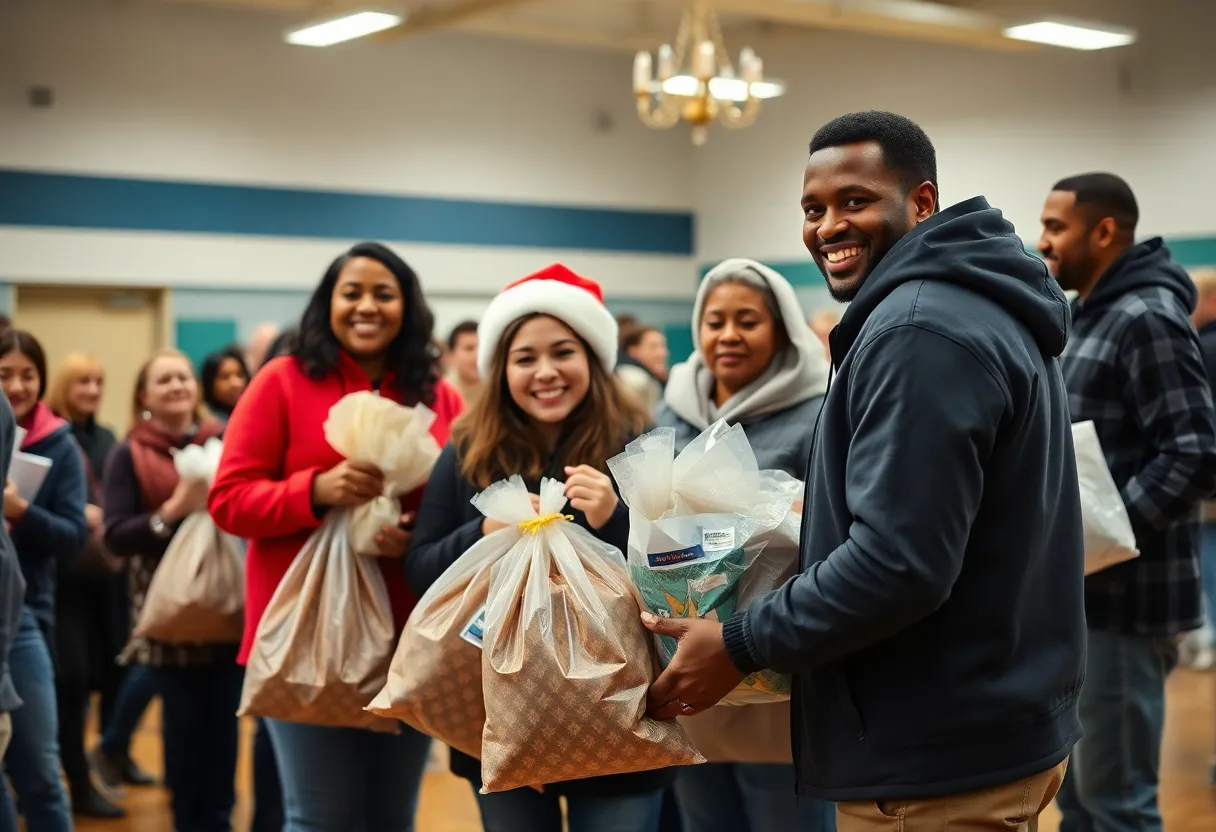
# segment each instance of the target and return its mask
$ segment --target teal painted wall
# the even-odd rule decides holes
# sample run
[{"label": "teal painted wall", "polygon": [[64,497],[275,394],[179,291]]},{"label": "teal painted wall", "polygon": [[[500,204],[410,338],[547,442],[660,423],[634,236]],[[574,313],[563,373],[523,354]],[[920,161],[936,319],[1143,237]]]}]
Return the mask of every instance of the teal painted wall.
[{"label": "teal painted wall", "polygon": [[197,370],[201,370],[202,363],[207,355],[237,342],[237,321],[232,318],[178,318],[175,323],[175,343],[177,348],[187,355]]}]

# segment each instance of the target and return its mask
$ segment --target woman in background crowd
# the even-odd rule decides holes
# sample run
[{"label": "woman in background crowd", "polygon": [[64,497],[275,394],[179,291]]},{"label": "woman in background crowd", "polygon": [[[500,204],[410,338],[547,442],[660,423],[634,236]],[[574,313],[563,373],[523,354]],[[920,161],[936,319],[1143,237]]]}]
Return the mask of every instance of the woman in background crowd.
[{"label": "woman in background crowd", "polygon": [[241,351],[234,346],[209,355],[204,359],[201,374],[203,401],[214,418],[226,424],[236,404],[249,382],[250,376]]},{"label": "woman in background crowd", "polygon": [[[76,697],[96,689],[100,694],[101,740],[89,763],[111,799],[123,797],[123,785],[151,786],[155,779],[139,768],[130,757],[131,739],[156,690],[149,670],[145,666],[123,667],[115,661],[129,638],[131,627],[126,561],[113,555],[104,544],[104,513],[101,500],[101,484],[110,454],[117,442],[113,431],[95,421],[106,383],[104,369],[96,359],[81,353],[68,354],[52,381],[47,401],[55,413],[68,420],[84,456],[90,503],[86,509],[91,536],[79,559],[61,572],[59,595],[60,690],[71,686]],[[77,732],[82,743],[87,709],[79,708],[80,719],[69,724],[68,717],[78,713],[77,705],[60,703],[61,757],[73,794],[74,812],[99,817],[119,816],[112,809],[88,796],[81,798],[80,778],[88,774],[76,752]],[[87,672],[88,691],[79,685]]]},{"label": "woman in background crowd", "polygon": [[93,786],[84,737],[91,693],[100,692],[102,725],[108,724],[119,688],[120,670],[115,660],[127,640],[123,563],[106,549],[102,540],[104,531],[100,495],[100,474],[116,441],[113,432],[95,421],[104,386],[104,370],[96,360],[82,353],[69,353],[52,378],[46,400],[53,413],[67,420],[83,455],[88,502],[86,512],[90,534],[83,552],[60,567],[56,596],[57,689],[60,755],[69,786],[73,813],[87,817],[118,818],[126,813]]},{"label": "woman in background crowd", "polygon": [[[262,614],[295,557],[330,509],[364,504],[381,493],[383,476],[374,466],[342,459],[325,440],[323,426],[331,407],[347,394],[371,390],[406,405],[426,404],[437,416],[430,432],[442,444],[462,406],[459,394],[441,379],[431,339],[433,320],[415,273],[391,249],[377,243],[361,243],[331,263],[304,312],[291,357],[277,358],[262,368],[236,408],[228,427],[223,457],[211,492],[210,509],[219,527],[248,540],[246,626],[240,661],[247,661]],[[411,831],[430,738],[404,725],[399,735],[266,719],[278,763],[289,832]],[[421,495],[406,496],[400,526],[382,528],[380,566],[386,579],[398,632],[415,603],[406,586],[402,563],[409,549],[409,513]]]},{"label": "woman in background crowd", "polygon": [[648,413],[653,414],[661,401],[669,372],[668,364],[669,354],[665,335],[657,327],[640,325],[632,328],[621,339],[621,348],[616,371],[618,378],[638,399]]},{"label": "woman in background crowd", "polygon": [[[454,427],[453,440],[438,460],[419,510],[414,549],[405,564],[412,588],[421,595],[471,546],[503,525],[482,516],[469,500],[495,482],[519,473],[536,495],[542,476],[565,480],[574,521],[599,538],[624,550],[628,535],[628,512],[616,495],[605,464],[645,427],[646,416],[611,375],[617,352],[617,324],[603,305],[600,286],[560,266],[553,266],[509,286],[489,305],[479,329],[479,371],[487,383],[476,406]],[[481,794],[480,762],[472,758],[452,750],[451,770],[472,783],[486,832],[562,832],[561,796],[566,796],[570,832],[656,832],[664,789],[674,778],[671,770],[584,779],[487,795]]]},{"label": "woman in background crowd", "polygon": [[[780,470],[800,480],[805,477],[813,431],[827,388],[829,364],[821,344],[810,330],[793,288],[778,273],[754,261],[738,259],[724,261],[705,276],[695,301],[693,322],[695,353],[672,369],[657,422],[676,429],[676,449],[681,450],[718,419],[742,426],[761,468]],[[704,749],[731,747],[733,752],[707,753],[711,763],[682,769],[675,786],[686,829],[701,832],[762,832],[779,829],[819,832],[836,829],[833,805],[811,799],[796,800],[790,785],[794,782],[789,703],[715,709],[683,721],[695,743],[705,738]]]},{"label": "woman in background crowd", "polygon": [[[206,508],[206,484],[178,477],[172,452],[220,435],[221,424],[205,416],[190,360],[175,350],[159,350],[139,369],[133,399],[133,425],[125,441],[115,447],[104,476],[105,542],[114,554],[129,559],[131,622],[137,622],[155,571],[184,518]],[[235,774],[238,744],[237,710],[243,675],[235,664],[236,645],[183,646],[135,637],[124,652],[123,659],[150,668],[162,700],[165,782],[171,793],[176,832],[229,832],[235,797]]]},{"label": "woman in background crowd", "polygon": [[[31,462],[22,462],[23,474],[10,467],[10,477],[4,492],[4,513],[27,586],[20,625],[9,659],[11,676],[23,705],[12,712],[13,736],[5,757],[5,768],[30,832],[65,832],[73,828],[67,798],[60,777],[57,705],[52,647],[55,643],[56,571],[79,554],[88,536],[85,475],[81,456],[69,426],[42,401],[47,383],[46,359],[40,343],[27,332],[11,328],[0,337],[0,380],[18,424],[25,432],[19,450],[49,462],[49,468],[41,467],[42,484],[19,488],[16,478],[27,479],[36,469]],[[0,831],[15,832],[18,825],[8,790],[0,787]]]}]

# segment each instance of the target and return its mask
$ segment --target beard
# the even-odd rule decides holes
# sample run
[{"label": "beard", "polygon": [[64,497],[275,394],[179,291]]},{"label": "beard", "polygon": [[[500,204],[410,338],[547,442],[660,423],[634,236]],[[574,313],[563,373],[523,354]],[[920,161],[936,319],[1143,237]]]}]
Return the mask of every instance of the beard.
[{"label": "beard", "polygon": [[900,213],[885,218],[877,234],[869,236],[865,243],[869,258],[863,273],[846,284],[833,285],[821,255],[814,256],[816,263],[824,277],[827,288],[833,299],[840,303],[848,303],[854,300],[866,282],[894,246],[915,227],[916,223],[908,224],[906,215]]}]

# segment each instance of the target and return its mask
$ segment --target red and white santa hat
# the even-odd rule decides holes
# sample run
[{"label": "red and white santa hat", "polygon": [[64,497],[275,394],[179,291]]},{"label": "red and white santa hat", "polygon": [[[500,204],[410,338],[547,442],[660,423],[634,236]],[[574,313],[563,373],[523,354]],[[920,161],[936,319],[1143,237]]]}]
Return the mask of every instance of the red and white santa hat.
[{"label": "red and white santa hat", "polygon": [[555,264],[511,283],[493,299],[480,320],[478,331],[478,368],[483,378],[488,378],[492,370],[494,353],[507,329],[520,318],[535,314],[545,314],[562,321],[585,340],[607,371],[611,373],[615,369],[618,347],[618,324],[605,305],[601,286],[595,281],[577,274],[564,265]]}]

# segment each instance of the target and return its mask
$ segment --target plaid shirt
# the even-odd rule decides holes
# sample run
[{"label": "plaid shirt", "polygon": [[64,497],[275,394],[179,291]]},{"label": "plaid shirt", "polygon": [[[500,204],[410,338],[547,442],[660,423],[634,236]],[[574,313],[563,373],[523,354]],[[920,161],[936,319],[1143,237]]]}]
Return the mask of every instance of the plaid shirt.
[{"label": "plaid shirt", "polygon": [[1134,246],[1112,265],[1088,299],[1073,304],[1073,329],[1061,360],[1073,422],[1093,420],[1115,483],[1119,486],[1135,530],[1140,557],[1092,575],[1086,580],[1086,612],[1090,628],[1144,636],[1167,636],[1198,628],[1203,623],[1198,555],[1199,501],[1216,491],[1216,417],[1197,335],[1188,317],[1195,304],[1195,290],[1187,274],[1174,264],[1159,239]]}]

